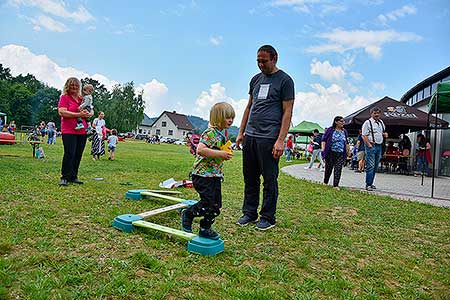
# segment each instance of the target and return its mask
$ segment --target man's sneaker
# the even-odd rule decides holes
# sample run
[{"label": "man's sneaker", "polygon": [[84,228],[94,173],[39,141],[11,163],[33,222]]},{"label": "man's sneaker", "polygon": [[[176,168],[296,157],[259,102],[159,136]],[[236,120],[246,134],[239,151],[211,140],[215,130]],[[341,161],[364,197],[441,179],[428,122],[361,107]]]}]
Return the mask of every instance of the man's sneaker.
[{"label": "man's sneaker", "polygon": [[183,209],[181,213],[181,227],[183,231],[187,232],[192,233],[192,225],[193,219],[189,217],[188,217],[187,213],[187,209]]},{"label": "man's sneaker", "polygon": [[259,222],[256,224],[256,228],[260,230],[267,230],[275,226],[276,225],[269,222],[269,221],[263,218],[261,218]]},{"label": "man's sneaker", "polygon": [[247,215],[243,215],[242,217],[237,220],[237,224],[241,226],[245,226],[251,223],[256,223],[257,221],[257,219],[252,218]]},{"label": "man's sneaker", "polygon": [[83,124],[81,123],[77,123],[77,126],[75,128],[76,130],[80,130],[85,128]]},{"label": "man's sneaker", "polygon": [[304,167],[305,170],[309,170],[312,169],[308,166]]},{"label": "man's sneaker", "polygon": [[219,234],[212,229],[210,228],[208,229],[200,228],[199,232],[199,236],[205,238],[216,240],[218,240],[220,238]]},{"label": "man's sneaker", "polygon": [[372,191],[375,190],[371,187],[373,186],[366,186],[366,191]]},{"label": "man's sneaker", "polygon": [[371,187],[374,191],[376,188],[376,186],[375,185],[371,185]]}]

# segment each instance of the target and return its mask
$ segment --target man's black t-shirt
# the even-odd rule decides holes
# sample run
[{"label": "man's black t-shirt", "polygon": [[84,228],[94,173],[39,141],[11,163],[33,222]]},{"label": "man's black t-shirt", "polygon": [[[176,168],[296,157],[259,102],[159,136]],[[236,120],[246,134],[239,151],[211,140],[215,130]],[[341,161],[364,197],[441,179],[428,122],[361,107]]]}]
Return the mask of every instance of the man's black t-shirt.
[{"label": "man's black t-shirt", "polygon": [[245,134],[253,137],[275,139],[278,137],[281,127],[283,111],[283,101],[292,100],[295,98],[294,82],[290,76],[281,70],[269,75],[262,73],[256,75],[251,79],[249,93],[252,97],[253,102],[250,111],[249,117],[246,128]]}]

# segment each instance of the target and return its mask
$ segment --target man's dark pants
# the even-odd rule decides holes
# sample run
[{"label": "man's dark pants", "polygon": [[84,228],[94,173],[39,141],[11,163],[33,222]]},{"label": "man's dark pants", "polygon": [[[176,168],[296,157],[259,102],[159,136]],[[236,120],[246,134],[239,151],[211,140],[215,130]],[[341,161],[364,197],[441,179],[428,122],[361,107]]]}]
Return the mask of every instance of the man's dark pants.
[{"label": "man's dark pants", "polygon": [[244,201],[242,210],[244,214],[254,219],[257,219],[257,211],[259,203],[260,185],[261,181],[260,178],[261,174],[263,178],[263,197],[262,206],[260,212],[260,217],[265,219],[274,225],[276,221],[275,217],[278,194],[278,184],[277,180],[279,172],[279,159],[274,158],[272,152],[275,140],[245,136],[243,144],[243,171],[245,187],[244,192]]},{"label": "man's dark pants", "polygon": [[62,139],[64,147],[64,154],[62,162],[61,178],[66,180],[71,181],[75,180],[78,176],[78,171],[83,152],[86,144],[87,135],[83,134],[82,135],[72,134],[63,134]]}]

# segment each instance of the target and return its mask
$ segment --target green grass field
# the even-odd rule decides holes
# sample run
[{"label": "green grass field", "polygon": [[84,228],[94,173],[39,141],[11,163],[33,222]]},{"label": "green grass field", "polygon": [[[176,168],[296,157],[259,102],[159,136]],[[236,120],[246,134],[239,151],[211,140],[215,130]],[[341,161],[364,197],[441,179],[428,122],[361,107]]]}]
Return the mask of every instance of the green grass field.
[{"label": "green grass field", "polygon": [[[128,189],[157,188],[160,181],[173,177],[177,180],[187,179],[193,160],[185,146],[167,145],[152,145],[141,142],[128,141],[119,143],[115,161],[102,160],[95,162],[90,158],[88,144],[80,169],[80,178],[86,184],[64,188],[58,186],[62,152],[62,145],[44,146],[47,159],[32,159],[30,145],[0,145],[0,299],[292,299],[450,299],[450,213],[448,209],[345,190],[338,191],[320,185],[298,180],[281,173],[279,180],[280,191],[277,214],[277,227],[262,233],[251,226],[241,227],[234,224],[240,215],[243,194],[242,157],[239,151],[225,167],[225,180],[223,184],[223,209],[214,226],[225,241],[225,252],[211,258],[188,253],[185,240],[150,230],[139,230],[131,234],[120,232],[111,226],[112,220],[119,214],[143,212],[169,204],[160,200],[131,201],[123,197]],[[179,214],[175,211],[148,219],[163,225],[179,228]],[[184,199],[198,199],[194,189],[181,189]],[[94,181],[95,177],[103,177],[104,181]],[[194,230],[199,228],[196,220]]]}]

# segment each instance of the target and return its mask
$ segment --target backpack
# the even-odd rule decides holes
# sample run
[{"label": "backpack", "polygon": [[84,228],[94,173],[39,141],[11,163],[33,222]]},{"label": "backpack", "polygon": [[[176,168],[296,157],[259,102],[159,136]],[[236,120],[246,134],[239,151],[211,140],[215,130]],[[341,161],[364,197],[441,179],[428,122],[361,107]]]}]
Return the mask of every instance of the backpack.
[{"label": "backpack", "polygon": [[200,140],[201,136],[200,134],[191,134],[190,138],[189,136],[190,149],[190,153],[195,156],[196,155],[196,151]]}]

